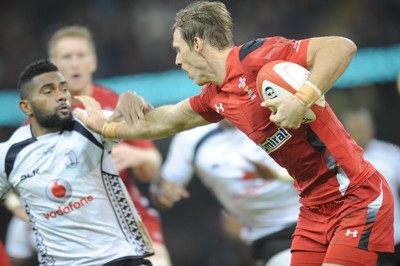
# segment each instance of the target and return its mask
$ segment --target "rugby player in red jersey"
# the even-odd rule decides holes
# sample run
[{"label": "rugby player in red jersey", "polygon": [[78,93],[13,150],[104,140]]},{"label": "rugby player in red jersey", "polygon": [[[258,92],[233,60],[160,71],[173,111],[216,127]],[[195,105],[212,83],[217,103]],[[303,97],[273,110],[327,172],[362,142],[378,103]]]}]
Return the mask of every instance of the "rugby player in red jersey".
[{"label": "rugby player in red jersey", "polygon": [[[380,252],[394,252],[393,215],[393,198],[389,187],[383,176],[363,157],[363,151],[348,134],[328,104],[315,121],[307,124],[301,124],[305,111],[329,89],[347,68],[357,49],[355,44],[347,38],[333,36],[294,40],[278,36],[255,39],[239,46],[233,45],[231,16],[223,3],[200,1],[191,4],[177,13],[173,27],[173,47],[177,52],[175,62],[197,84],[203,86],[201,93],[175,105],[161,106],[145,114],[137,114],[137,109],[121,103],[131,101],[138,105],[143,102],[137,95],[126,93],[120,96],[120,101],[112,118],[108,120],[99,111],[95,101],[88,97],[78,97],[89,110],[89,119],[76,112],[90,128],[109,137],[124,139],[162,138],[184,130],[225,119],[229,120],[289,172],[299,193],[301,205],[298,223],[292,238],[292,265],[375,265]],[[258,72],[263,65],[273,60],[284,60],[296,63],[312,71],[304,86],[294,95],[263,101],[256,91],[256,79]]]}]

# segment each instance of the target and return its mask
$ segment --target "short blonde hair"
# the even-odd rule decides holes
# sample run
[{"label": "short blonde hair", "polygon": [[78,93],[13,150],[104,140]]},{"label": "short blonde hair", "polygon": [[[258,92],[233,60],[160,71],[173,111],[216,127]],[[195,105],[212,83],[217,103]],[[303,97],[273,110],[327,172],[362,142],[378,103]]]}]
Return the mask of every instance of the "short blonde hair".
[{"label": "short blonde hair", "polygon": [[172,32],[178,29],[181,31],[181,35],[190,48],[192,48],[194,44],[194,38],[198,36],[213,46],[221,50],[233,46],[233,22],[231,16],[224,3],[217,1],[213,2],[203,1],[199,1],[190,4],[185,8],[180,10],[176,15],[174,24],[172,27]]},{"label": "short blonde hair", "polygon": [[87,40],[94,54],[95,54],[95,46],[93,38],[91,33],[89,29],[86,27],[75,25],[71,26],[69,26],[61,28],[54,33],[50,39],[48,43],[48,54],[49,58],[53,58],[55,53],[55,47],[58,42],[59,41],[64,38],[72,37],[81,38]]}]

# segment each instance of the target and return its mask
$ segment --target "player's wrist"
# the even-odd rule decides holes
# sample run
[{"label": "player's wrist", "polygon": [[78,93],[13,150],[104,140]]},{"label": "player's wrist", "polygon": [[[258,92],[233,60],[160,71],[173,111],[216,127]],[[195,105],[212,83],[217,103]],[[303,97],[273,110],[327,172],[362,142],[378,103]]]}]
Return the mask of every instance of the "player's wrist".
[{"label": "player's wrist", "polygon": [[304,83],[303,87],[298,90],[294,95],[299,99],[301,104],[307,108],[309,108],[322,96],[322,92],[321,91],[318,87],[308,80]]},{"label": "player's wrist", "polygon": [[164,186],[165,181],[162,177],[158,177],[150,183],[150,185],[149,192],[150,190],[149,197],[150,199],[157,208],[164,210],[168,209],[172,207],[173,203],[169,202],[165,196],[164,193],[165,193]]},{"label": "player's wrist", "polygon": [[118,123],[114,122],[110,122],[106,121],[103,126],[101,131],[101,135],[104,137],[111,139],[119,139],[119,129],[120,125]]}]

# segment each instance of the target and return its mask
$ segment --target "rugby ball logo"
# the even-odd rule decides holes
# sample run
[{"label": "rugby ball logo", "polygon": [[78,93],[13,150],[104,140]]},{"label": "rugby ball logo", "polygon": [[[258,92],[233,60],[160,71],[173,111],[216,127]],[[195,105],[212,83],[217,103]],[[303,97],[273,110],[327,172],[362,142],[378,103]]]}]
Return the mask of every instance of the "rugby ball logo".
[{"label": "rugby ball logo", "polygon": [[[258,93],[264,100],[287,96],[291,94],[295,94],[303,85],[310,73],[307,69],[297,64],[291,62],[280,60],[272,61],[263,66],[258,73],[256,84]],[[316,101],[312,107],[308,110],[303,118],[302,123],[308,123],[314,121],[320,113],[322,113],[325,107],[325,97],[323,96]]]}]

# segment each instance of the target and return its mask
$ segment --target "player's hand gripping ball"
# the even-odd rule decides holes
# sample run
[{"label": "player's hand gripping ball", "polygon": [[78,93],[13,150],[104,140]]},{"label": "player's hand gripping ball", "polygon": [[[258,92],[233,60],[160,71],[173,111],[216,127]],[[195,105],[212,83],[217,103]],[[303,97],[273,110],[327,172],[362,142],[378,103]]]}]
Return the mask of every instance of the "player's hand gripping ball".
[{"label": "player's hand gripping ball", "polygon": [[[272,61],[263,66],[258,73],[256,82],[258,94],[265,100],[280,97],[287,96],[291,94],[295,94],[303,85],[310,73],[307,69],[297,64],[291,62],[280,60]],[[320,113],[322,113],[325,107],[325,97],[321,96],[314,104],[311,108],[307,110],[303,119],[302,123],[308,123],[314,121]]]}]

